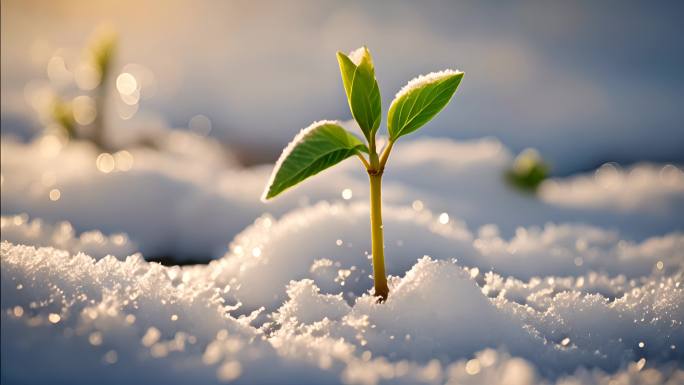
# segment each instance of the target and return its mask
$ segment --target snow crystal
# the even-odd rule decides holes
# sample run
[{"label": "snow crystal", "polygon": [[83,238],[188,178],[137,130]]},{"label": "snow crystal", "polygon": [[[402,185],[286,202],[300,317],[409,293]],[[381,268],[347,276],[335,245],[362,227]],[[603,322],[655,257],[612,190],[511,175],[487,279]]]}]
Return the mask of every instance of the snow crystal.
[{"label": "snow crystal", "polygon": [[365,55],[367,49],[364,45],[350,52],[348,56],[351,61],[357,66],[361,63],[361,61]]}]

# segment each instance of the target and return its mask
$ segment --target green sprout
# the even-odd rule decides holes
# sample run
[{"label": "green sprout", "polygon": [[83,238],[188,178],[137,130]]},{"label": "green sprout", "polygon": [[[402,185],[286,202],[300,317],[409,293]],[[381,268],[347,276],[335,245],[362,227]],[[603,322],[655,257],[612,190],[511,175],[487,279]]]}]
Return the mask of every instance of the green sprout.
[{"label": "green sprout", "polygon": [[381,184],[382,176],[392,148],[397,139],[415,131],[436,116],[448,103],[455,92],[463,76],[463,72],[451,70],[436,72],[413,79],[397,93],[389,108],[387,126],[389,137],[386,145],[379,152],[376,146],[376,134],[381,122],[382,109],[380,92],[375,75],[373,62],[369,50],[364,46],[348,54],[337,53],[343,84],[352,115],[361,129],[366,143],[346,130],[336,121],[319,121],[300,131],[294,139],[284,150],[277,162],[262,197],[263,202],[270,199],[306,179],[352,156],[358,157],[369,175],[370,187],[370,215],[374,290],[380,301],[386,300],[389,294],[384,263],[384,249],[381,200]]},{"label": "green sprout", "polygon": [[105,27],[103,27],[95,33],[87,50],[86,56],[91,65],[96,71],[98,79],[98,84],[95,90],[95,99],[97,114],[93,123],[92,142],[101,149],[107,149],[105,138],[105,125],[106,105],[107,95],[109,91],[109,79],[117,49],[117,36],[115,32]]},{"label": "green sprout", "polygon": [[[84,124],[78,122],[74,114],[74,101],[66,100],[64,96],[56,95],[51,105],[50,116],[55,123],[60,126],[65,135],[71,139],[88,139],[101,150],[106,151],[112,150],[106,143],[105,121],[107,100],[109,89],[109,79],[112,73],[117,44],[117,36],[112,30],[102,27],[96,31],[89,45],[84,51],[84,64],[92,68],[97,80],[90,89],[94,94],[92,95],[95,105],[95,117],[92,122]],[[84,126],[90,126],[92,131],[88,137],[83,131]]]},{"label": "green sprout", "polygon": [[65,101],[59,97],[55,97],[52,104],[52,119],[64,132],[69,139],[77,137],[76,126],[76,121],[73,114],[73,108],[70,102]]},{"label": "green sprout", "polygon": [[548,177],[549,171],[549,166],[535,149],[526,149],[519,154],[514,161],[512,167],[507,171],[505,176],[509,183],[523,191],[534,193],[542,182]]}]

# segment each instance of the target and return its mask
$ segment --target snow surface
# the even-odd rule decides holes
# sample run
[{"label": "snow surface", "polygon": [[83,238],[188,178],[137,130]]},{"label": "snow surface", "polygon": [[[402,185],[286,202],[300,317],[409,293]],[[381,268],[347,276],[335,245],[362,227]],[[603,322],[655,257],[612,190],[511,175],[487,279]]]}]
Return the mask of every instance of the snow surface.
[{"label": "snow surface", "polygon": [[[231,239],[266,211],[278,218],[294,208],[305,207],[322,200],[342,201],[344,191],[351,201],[368,201],[367,177],[357,159],[348,160],[287,192],[265,206],[258,199],[272,169],[270,165],[245,169],[236,168],[230,154],[223,154],[214,142],[187,133],[171,132],[159,151],[143,148],[128,149],[133,161],[131,170],[102,173],[96,167],[97,150],[87,143],[74,142],[64,145],[53,137],[43,137],[25,145],[4,137],[2,143],[2,215],[26,214],[52,222],[69,221],[78,232],[96,229],[108,233],[126,233],[147,257],[167,257],[179,260],[217,258],[225,252]],[[684,200],[684,177],[681,169],[673,165],[638,165],[622,170],[611,165],[587,175],[551,180],[543,184],[538,198],[511,188],[502,176],[513,162],[513,155],[493,138],[463,142],[424,138],[397,143],[385,173],[383,200],[389,204],[423,207],[465,222],[471,231],[488,224],[496,224],[503,237],[512,237],[519,226],[543,226],[547,223],[587,223],[620,232],[627,240],[640,241],[650,237],[683,230]],[[60,199],[51,202],[49,195],[54,188],[60,191]]]},{"label": "snow surface", "polygon": [[[617,233],[588,225],[548,224],[543,228],[519,228],[512,239],[502,239],[493,224],[482,228],[474,235],[461,224],[452,219],[447,223],[441,223],[438,217],[426,210],[388,206],[383,210],[387,267],[388,274],[400,275],[409,270],[419,256],[428,255],[441,259],[457,258],[459,263],[485,272],[490,270],[524,279],[556,275],[582,276],[597,271],[613,276],[632,278],[658,273],[676,271],[684,268],[684,234],[674,233],[648,239],[638,243],[622,240]],[[277,220],[268,215],[262,217],[235,238],[228,253],[222,258],[209,263],[217,280],[227,285],[236,277],[241,284],[232,291],[235,298],[251,309],[277,306],[285,297],[285,286],[292,279],[312,278],[325,293],[344,292],[347,298],[354,298],[373,285],[370,276],[370,247],[368,217],[368,206],[363,203],[347,204],[320,204],[296,210]]]},{"label": "snow surface", "polygon": [[437,261],[426,257],[419,260],[404,276],[390,279],[392,294],[386,304],[377,304],[372,296],[363,295],[351,306],[339,295],[321,294],[312,280],[292,281],[288,286],[288,300],[261,326],[252,325],[257,314],[236,316],[236,304],[223,301],[222,293],[229,291],[214,282],[211,266],[205,266],[205,279],[190,279],[182,268],[161,266],[134,255],[121,262],[110,256],[97,261],[84,254],[74,254],[50,248],[36,248],[2,242],[2,348],[3,380],[29,382],[64,381],[120,383],[134,378],[142,382],[209,383],[234,380],[240,383],[280,383],[285,378],[291,383],[510,383],[515,379],[519,384],[548,383],[604,383],[617,378],[630,378],[636,384],[660,383],[669,378],[673,384],[684,379],[684,372],[678,369],[684,343],[681,272],[631,284],[629,292],[616,300],[586,292],[582,285],[570,289],[547,279],[546,285],[507,280],[509,289],[531,290],[532,306],[508,300],[505,295],[487,296],[478,282],[478,276],[450,261]]},{"label": "snow surface", "polygon": [[28,215],[0,216],[0,229],[2,241],[9,241],[16,244],[24,244],[38,246],[49,246],[74,253],[83,252],[97,259],[110,255],[122,259],[138,250],[136,245],[128,239],[127,234],[119,234],[105,235],[97,230],[87,231],[77,236],[73,227],[69,222],[64,221],[55,225],[47,224],[39,219],[29,220]]},{"label": "snow surface", "polygon": [[[2,383],[208,383],[387,384],[684,384],[684,287],[684,236],[681,219],[684,207],[684,180],[680,167],[643,164],[624,169],[609,163],[594,172],[544,182],[537,197],[510,188],[502,177],[514,157],[494,139],[461,142],[428,138],[398,144],[387,169],[384,190],[385,247],[391,293],[387,302],[379,305],[371,295],[366,179],[359,165],[351,160],[307,182],[265,207],[258,199],[271,167],[241,169],[213,142],[191,134],[171,133],[158,149],[128,148],[133,163],[104,172],[97,167],[98,152],[90,144],[44,137],[25,144],[2,138],[2,243],[0,247]],[[210,255],[217,258],[206,265],[164,266],[143,259],[168,255],[181,259]],[[56,201],[49,193],[58,188]]]}]

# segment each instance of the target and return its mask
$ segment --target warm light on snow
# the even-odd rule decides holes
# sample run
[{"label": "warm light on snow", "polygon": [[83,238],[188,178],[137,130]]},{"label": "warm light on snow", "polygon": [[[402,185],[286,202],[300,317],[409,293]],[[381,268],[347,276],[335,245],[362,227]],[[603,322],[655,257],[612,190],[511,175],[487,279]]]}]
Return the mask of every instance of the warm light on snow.
[{"label": "warm light on snow", "polygon": [[448,224],[449,222],[449,217],[448,213],[441,213],[439,216],[439,222],[442,224]]},{"label": "warm light on snow", "polygon": [[[510,189],[501,176],[515,161],[509,150],[493,139],[462,142],[440,139],[420,139],[397,144],[405,158],[397,157],[387,179],[383,209],[390,298],[381,305],[367,291],[372,287],[368,225],[367,176],[344,164],[266,207],[257,200],[269,168],[237,168],[230,155],[197,128],[196,132],[167,132],[158,149],[124,148],[103,152],[86,143],[51,134],[25,144],[2,138],[3,209],[9,212],[0,218],[2,234],[3,353],[12,374],[22,372],[33,384],[57,379],[56,373],[79,373],[83,368],[121,383],[141,378],[157,383],[268,383],[285,378],[294,383],[405,384],[606,384],[629,378],[630,383],[645,385],[683,377],[684,373],[670,366],[681,358],[677,341],[682,340],[682,282],[684,236],[678,230],[683,193],[679,167],[672,165],[603,166],[597,171],[543,182],[538,200]],[[206,256],[210,263],[184,266],[162,266],[143,259],[167,255],[171,257]],[[18,359],[28,348],[32,353],[30,362]],[[57,203],[50,202],[54,190],[60,191]]]},{"label": "warm light on snow", "polygon": [[472,359],[468,361],[467,362],[465,368],[466,373],[470,375],[475,375],[479,373],[481,369],[480,363],[478,359]]}]

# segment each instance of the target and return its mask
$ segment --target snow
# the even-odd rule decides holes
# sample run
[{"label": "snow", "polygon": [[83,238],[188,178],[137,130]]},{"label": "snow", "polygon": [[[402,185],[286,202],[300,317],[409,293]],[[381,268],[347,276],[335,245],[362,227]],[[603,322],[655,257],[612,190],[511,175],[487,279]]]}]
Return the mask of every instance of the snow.
[{"label": "snow", "polygon": [[[639,164],[624,168],[610,163],[593,172],[545,181],[536,196],[511,188],[502,176],[513,163],[513,155],[493,138],[463,142],[426,138],[398,143],[386,170],[383,212],[390,297],[381,305],[371,295],[367,176],[355,161],[341,163],[266,206],[258,198],[272,166],[242,169],[213,141],[188,133],[166,132],[157,148],[135,147],[104,156],[108,163],[96,162],[102,155],[90,144],[47,135],[28,143],[2,139],[2,241],[0,257],[3,383],[270,383],[333,384],[678,384],[683,382],[684,312],[684,236],[681,219],[684,208],[684,180],[681,169],[673,165]],[[144,260],[163,256],[184,260],[196,257],[215,258],[206,265],[166,266]]]},{"label": "snow", "polygon": [[395,100],[397,100],[408,93],[425,85],[437,82],[449,77],[456,75],[463,74],[463,72],[458,70],[447,69],[441,71],[433,72],[423,75],[418,76],[412,79],[404,86],[399,90],[395,96]]},{"label": "snow", "polygon": [[37,246],[50,246],[74,253],[83,252],[97,259],[110,255],[122,259],[138,250],[137,245],[130,241],[126,234],[119,234],[105,235],[97,230],[87,231],[77,236],[73,227],[69,222],[64,221],[54,225],[48,224],[39,219],[29,220],[27,215],[18,215],[14,216],[0,216],[0,223],[1,237],[3,241],[9,241],[16,244],[25,244]]},{"label": "snow", "polygon": [[[53,137],[43,137],[25,145],[2,137],[2,215],[26,214],[52,222],[68,221],[80,232],[96,229],[108,233],[126,233],[145,256],[174,258],[180,261],[221,257],[233,237],[266,211],[278,217],[294,209],[322,201],[345,201],[343,195],[353,201],[367,202],[367,175],[356,160],[348,160],[306,182],[265,206],[258,199],[273,167],[269,165],[243,169],[236,167],[230,155],[216,147],[216,143],[192,134],[171,131],[157,151],[145,148],[128,148],[134,162],[129,170],[104,173],[96,168],[97,150],[85,142],[64,143]],[[625,239],[637,241],[682,229],[681,215],[684,211],[684,179],[680,168],[673,165],[636,165],[626,169],[605,189],[601,178],[590,174],[548,181],[541,186],[539,199],[509,187],[502,175],[513,163],[513,155],[494,138],[460,142],[444,139],[422,139],[397,143],[385,173],[383,198],[386,203],[403,206],[421,206],[436,213],[445,213],[466,223],[470,231],[495,223],[503,237],[512,237],[519,226],[543,226],[547,223],[586,223],[621,232]],[[54,188],[60,191],[59,199],[51,202],[49,194]]]},{"label": "snow", "polygon": [[367,53],[367,47],[363,46],[362,46],[350,52],[348,56],[351,61],[352,61],[354,65],[359,66],[363,58]]},{"label": "snow", "polygon": [[[567,180],[546,183],[541,190],[541,196],[545,201],[562,206],[589,209],[596,207],[603,207],[618,211],[641,211],[666,213],[671,208],[664,204],[667,200],[681,198],[684,193],[684,171],[672,165],[666,165],[662,168],[644,164],[635,166],[625,171],[617,165],[608,162],[595,171],[593,175],[583,175],[571,178]],[[659,187],[654,190],[653,186]]]},{"label": "snow", "polygon": [[[519,228],[511,239],[501,239],[495,226],[491,225],[474,234],[454,219],[445,224],[439,222],[439,217],[425,209],[419,210],[403,207],[387,206],[383,209],[387,268],[389,274],[399,275],[410,269],[418,257],[428,255],[441,259],[457,258],[459,263],[485,273],[492,269],[498,273],[525,279],[555,275],[581,276],[594,271],[634,278],[657,272],[675,271],[684,268],[684,234],[672,233],[638,242],[625,241],[618,233],[587,225],[548,224],[543,228]],[[365,203],[343,204],[321,203],[290,212],[278,220],[268,215],[262,216],[252,225],[236,236],[226,256],[210,263],[218,280],[228,285],[236,276],[241,285],[232,291],[235,298],[252,310],[262,306],[274,307],[285,299],[285,287],[291,279],[311,279],[326,293],[345,292],[345,298],[354,298],[373,285],[370,277],[368,207]]]},{"label": "snow", "polygon": [[174,383],[198,382],[279,383],[284,378],[297,383],[343,383],[362,384],[393,383],[511,383],[605,383],[616,378],[630,378],[634,383],[681,382],[684,372],[677,368],[683,346],[681,273],[636,284],[621,298],[612,300],[579,289],[567,291],[554,283],[533,293],[547,302],[543,309],[510,301],[502,295],[490,298],[480,289],[477,276],[453,262],[422,258],[403,276],[390,279],[392,293],[386,304],[377,304],[372,296],[363,295],[350,307],[340,295],[322,294],[310,279],[289,283],[287,301],[262,326],[254,325],[255,315],[235,316],[236,304],[225,302],[208,266],[203,280],[188,279],[183,268],[159,266],[134,255],[122,261],[109,256],[98,261],[84,254],[71,254],[51,248],[35,248],[2,242],[2,339],[3,381],[41,382],[48,381],[121,383],[132,380]]},{"label": "snow", "polygon": [[[346,306],[340,297],[333,305],[334,297],[317,293],[308,280],[290,285],[290,298],[280,310],[276,321],[285,322],[273,337],[289,339],[294,335],[315,340],[306,346],[324,346],[319,340],[343,340],[359,349],[393,360],[410,360],[424,363],[436,358],[445,362],[471,356],[484,347],[493,348],[504,346],[511,352],[535,364],[549,377],[571,371],[580,366],[616,370],[621,363],[644,358],[650,362],[668,362],[681,359],[681,353],[669,346],[679,344],[684,338],[682,327],[683,311],[680,306],[684,294],[678,284],[682,274],[637,287],[621,298],[611,301],[600,295],[574,290],[555,293],[551,290],[541,290],[534,293],[548,302],[540,308],[509,301],[500,295],[491,299],[484,295],[475,278],[468,271],[449,261],[436,261],[426,257],[421,259],[402,278],[394,277],[390,283],[391,294],[386,304],[377,304],[374,297],[362,296],[344,316],[339,313]],[[334,309],[330,318],[314,317],[307,308],[325,301],[325,307]]]}]

